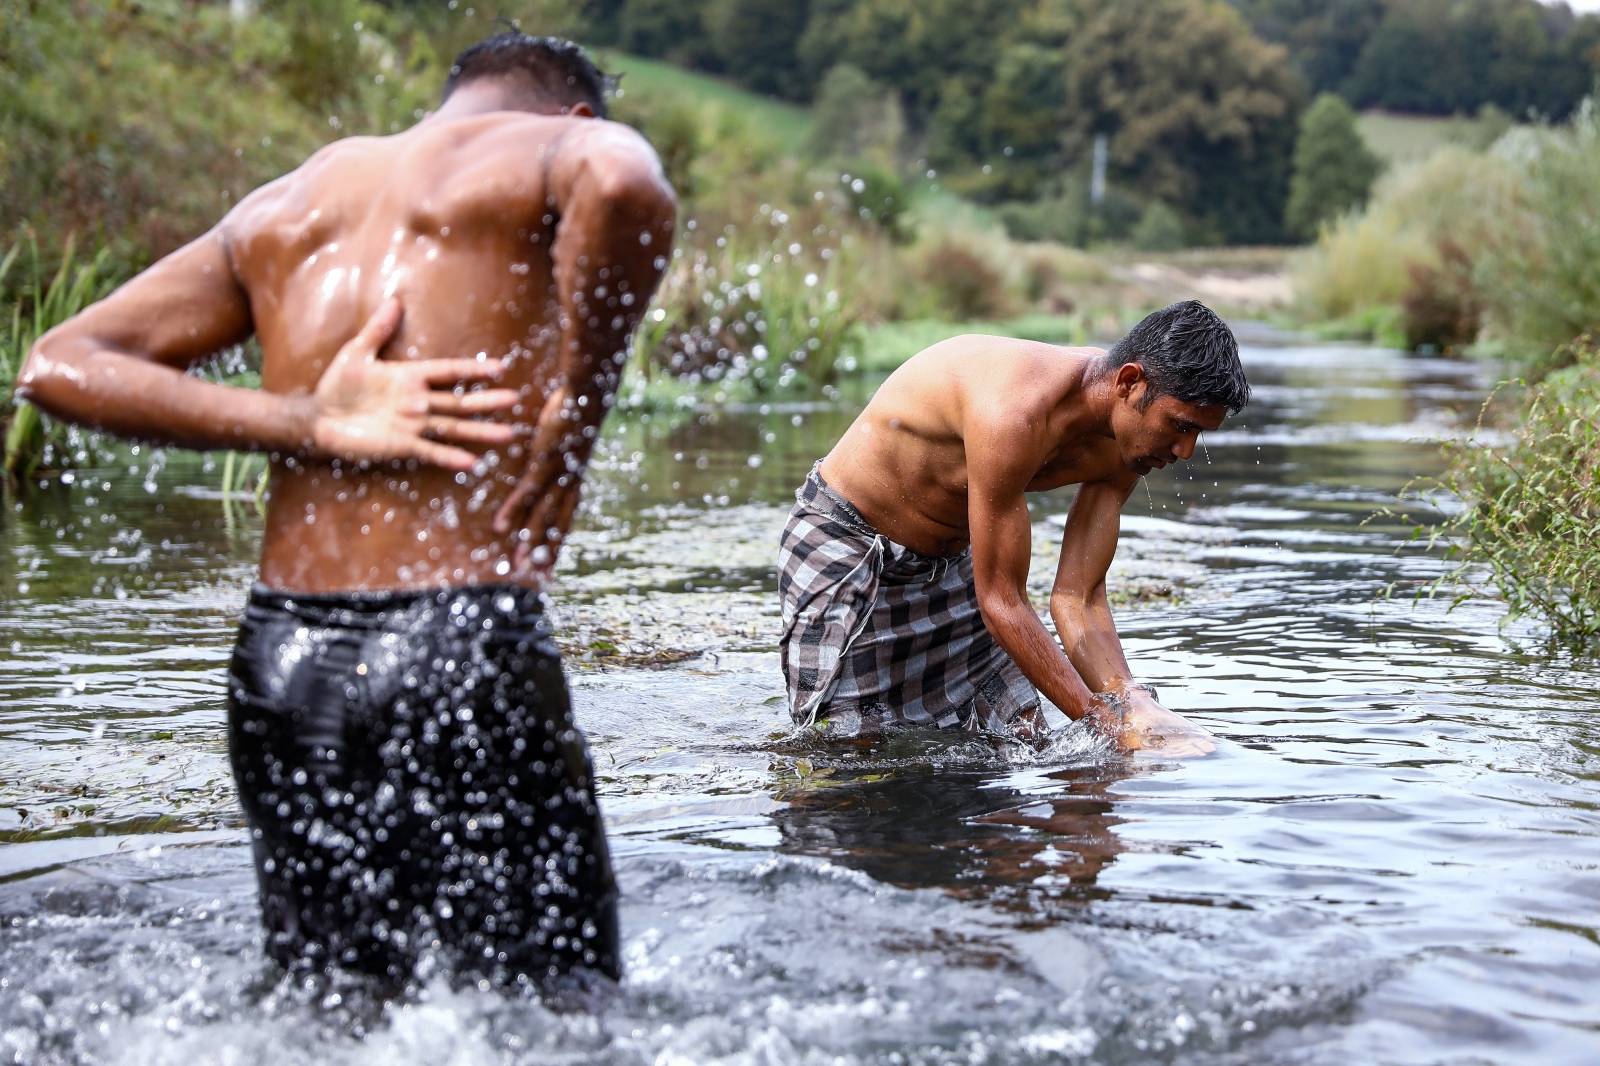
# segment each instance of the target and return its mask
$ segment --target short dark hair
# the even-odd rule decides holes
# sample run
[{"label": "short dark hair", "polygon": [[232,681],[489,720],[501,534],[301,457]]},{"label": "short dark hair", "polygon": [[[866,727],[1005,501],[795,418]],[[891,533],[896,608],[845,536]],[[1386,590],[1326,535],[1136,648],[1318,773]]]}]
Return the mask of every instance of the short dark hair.
[{"label": "short dark hair", "polygon": [[1170,305],[1147,316],[1109,350],[1108,359],[1112,369],[1135,361],[1141,365],[1149,383],[1146,404],[1159,395],[1170,395],[1188,404],[1224,406],[1235,414],[1249,402],[1250,389],[1239,358],[1237,341],[1229,327],[1212,311],[1199,301],[1191,300]]},{"label": "short dark hair", "polygon": [[576,43],[559,37],[534,37],[515,30],[492,36],[465,49],[454,60],[441,97],[446,101],[458,86],[478,78],[519,74],[527,76],[540,93],[564,107],[586,102],[598,117],[606,117],[606,96],[611,81]]}]

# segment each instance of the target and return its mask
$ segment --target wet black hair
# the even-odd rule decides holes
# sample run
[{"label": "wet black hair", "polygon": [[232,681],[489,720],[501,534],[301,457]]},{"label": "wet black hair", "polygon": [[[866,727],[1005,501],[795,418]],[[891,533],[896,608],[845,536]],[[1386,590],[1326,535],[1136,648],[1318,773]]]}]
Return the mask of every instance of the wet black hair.
[{"label": "wet black hair", "polygon": [[537,91],[563,107],[586,102],[597,117],[607,117],[606,96],[612,82],[576,43],[559,37],[535,37],[513,30],[495,35],[468,47],[454,59],[441,99],[446,101],[458,86],[478,78],[522,74],[529,78]]},{"label": "wet black hair", "polygon": [[1170,395],[1183,402],[1198,405],[1222,405],[1235,414],[1249,402],[1250,389],[1239,358],[1237,341],[1229,327],[1212,311],[1199,301],[1191,300],[1170,305],[1147,316],[1109,350],[1108,361],[1112,369],[1136,361],[1143,369],[1150,386],[1142,403],[1145,407],[1159,395]]}]

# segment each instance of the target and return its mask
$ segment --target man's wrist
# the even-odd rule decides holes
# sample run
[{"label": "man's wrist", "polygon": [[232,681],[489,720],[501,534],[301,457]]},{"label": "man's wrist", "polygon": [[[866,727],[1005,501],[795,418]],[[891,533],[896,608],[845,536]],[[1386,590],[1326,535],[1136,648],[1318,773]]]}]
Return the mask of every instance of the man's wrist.
[{"label": "man's wrist", "polygon": [[287,410],[286,422],[289,427],[287,450],[312,458],[320,456],[322,448],[318,438],[318,412],[315,393],[291,394],[283,397]]}]

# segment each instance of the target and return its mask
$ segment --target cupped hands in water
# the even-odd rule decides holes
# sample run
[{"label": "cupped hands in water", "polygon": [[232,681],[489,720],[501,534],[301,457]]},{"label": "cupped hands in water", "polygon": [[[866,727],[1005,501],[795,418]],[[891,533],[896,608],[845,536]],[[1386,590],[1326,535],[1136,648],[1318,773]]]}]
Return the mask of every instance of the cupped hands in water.
[{"label": "cupped hands in water", "polygon": [[1122,694],[1105,693],[1097,695],[1089,715],[1096,728],[1115,741],[1120,751],[1127,753],[1145,751],[1165,757],[1181,758],[1208,755],[1216,750],[1215,738],[1205,729],[1160,705],[1152,695],[1140,688],[1131,687]]},{"label": "cupped hands in water", "polygon": [[509,409],[519,401],[515,389],[492,389],[462,394],[457,386],[497,378],[504,369],[504,361],[455,358],[402,361],[379,358],[382,350],[398,329],[403,313],[399,299],[386,300],[332,360],[320,378],[311,399],[310,434],[313,449],[320,455],[351,461],[376,462],[411,459],[453,470],[471,470],[480,456],[462,445],[494,446],[507,444],[519,434],[515,426],[474,417]]}]

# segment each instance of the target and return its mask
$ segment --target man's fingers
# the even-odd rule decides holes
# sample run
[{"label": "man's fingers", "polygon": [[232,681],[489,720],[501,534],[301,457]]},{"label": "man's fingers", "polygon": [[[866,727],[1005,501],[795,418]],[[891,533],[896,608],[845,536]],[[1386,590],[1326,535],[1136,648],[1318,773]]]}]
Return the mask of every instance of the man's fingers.
[{"label": "man's fingers", "polygon": [[384,301],[362,326],[355,339],[363,347],[375,354],[392,338],[403,316],[403,308],[398,298],[390,297]]},{"label": "man's fingers", "polygon": [[459,443],[496,444],[508,444],[522,432],[517,426],[499,423],[451,417],[433,416],[425,421],[425,431],[429,437],[454,441]]},{"label": "man's fingers", "polygon": [[505,360],[495,359],[456,358],[420,360],[407,364],[408,369],[420,376],[427,383],[435,385],[492,379],[502,375],[506,365]]},{"label": "man's fingers", "polygon": [[480,456],[467,450],[419,438],[411,447],[411,455],[420,461],[451,470],[470,471],[476,466]]},{"label": "man's fingers", "polygon": [[428,394],[428,406],[431,413],[442,415],[468,415],[499,412],[514,407],[521,399],[520,393],[512,389],[489,389],[484,391],[459,394],[446,391],[433,391]]},{"label": "man's fingers", "polygon": [[533,480],[525,476],[514,488],[496,511],[492,521],[491,527],[494,532],[501,535],[509,534],[519,521],[527,499],[531,493]]}]

